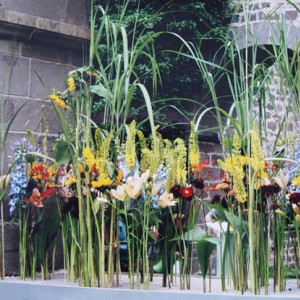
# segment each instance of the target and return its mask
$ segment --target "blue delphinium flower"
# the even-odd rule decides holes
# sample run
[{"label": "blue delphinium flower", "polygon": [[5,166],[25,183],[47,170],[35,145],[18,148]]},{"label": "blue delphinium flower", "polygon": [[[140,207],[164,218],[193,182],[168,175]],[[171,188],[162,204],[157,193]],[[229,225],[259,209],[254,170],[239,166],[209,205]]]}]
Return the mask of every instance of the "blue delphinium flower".
[{"label": "blue delphinium flower", "polygon": [[10,198],[9,205],[9,209],[10,215],[12,215],[16,207],[16,205],[19,201],[21,199],[25,196],[26,192],[27,180],[27,169],[26,164],[25,157],[21,157],[16,161],[16,165],[14,171],[11,172],[10,179],[10,190],[9,194]]},{"label": "blue delphinium flower", "polygon": [[157,184],[162,184],[159,189],[157,193],[158,194],[152,194],[151,197],[151,205],[153,208],[157,208],[159,207],[159,203],[158,201],[160,196],[163,195],[166,190],[165,182],[166,182],[169,176],[169,170],[163,165],[165,164],[161,164],[156,172],[153,176],[154,182],[152,183]]},{"label": "blue delphinium flower", "polygon": [[[299,145],[297,145],[294,152],[293,157],[290,157],[297,163],[292,163],[288,165],[283,169],[285,173],[289,175],[290,180],[297,177],[300,172],[300,150]],[[288,191],[295,191],[299,192],[300,191],[300,187],[297,186],[293,183],[292,183],[287,186]]]},{"label": "blue delphinium flower", "polygon": [[164,182],[168,179],[169,175],[169,170],[162,164],[161,164],[156,172],[153,176],[155,184],[156,183]]},{"label": "blue delphinium flower", "polygon": [[14,212],[17,204],[21,199],[22,200],[26,193],[27,181],[27,170],[26,157],[29,152],[36,151],[36,148],[28,142],[27,138],[23,138],[16,142],[12,145],[12,149],[14,153],[13,160],[15,164],[12,171],[10,175],[10,190],[9,194],[10,198],[9,205],[9,210],[11,216]]}]

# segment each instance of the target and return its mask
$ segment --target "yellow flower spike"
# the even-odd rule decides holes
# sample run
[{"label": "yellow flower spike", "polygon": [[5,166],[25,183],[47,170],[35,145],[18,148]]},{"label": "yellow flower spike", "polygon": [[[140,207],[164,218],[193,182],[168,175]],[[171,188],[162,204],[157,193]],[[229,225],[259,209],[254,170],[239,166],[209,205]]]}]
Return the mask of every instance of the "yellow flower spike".
[{"label": "yellow flower spike", "polygon": [[49,95],[49,99],[55,103],[56,105],[64,109],[66,109],[67,105],[65,101],[60,98],[57,94],[53,93],[54,94]]},{"label": "yellow flower spike", "polygon": [[136,155],[135,151],[136,149],[135,145],[136,129],[136,122],[133,120],[129,127],[128,131],[127,129],[126,150],[125,148],[126,162],[128,169],[136,167],[135,166]]},{"label": "yellow flower spike", "polygon": [[185,184],[186,182],[186,177],[187,173],[186,168],[186,162],[187,150],[186,148],[183,140],[179,138],[178,138],[174,141],[175,149],[175,157],[174,161],[176,164],[176,182],[179,184]]},{"label": "yellow flower spike", "polygon": [[196,168],[198,165],[200,161],[200,153],[199,149],[198,138],[197,134],[194,129],[195,129],[194,123],[192,121],[191,123],[191,131],[189,139],[189,163],[191,168]]},{"label": "yellow flower spike", "polygon": [[68,84],[69,88],[68,86],[68,91],[71,92],[75,90],[76,90],[76,86],[74,78],[72,76],[68,78]]},{"label": "yellow flower spike", "polygon": [[247,194],[245,190],[244,183],[244,178],[245,176],[243,167],[246,163],[248,160],[248,158],[243,156],[233,156],[229,158],[224,162],[218,159],[218,163],[221,168],[232,176],[235,189],[235,195],[238,202],[243,203],[247,201]]},{"label": "yellow flower spike", "polygon": [[300,223],[300,214],[297,214],[295,217],[296,222],[299,223]]},{"label": "yellow flower spike", "polygon": [[235,155],[239,155],[241,154],[242,140],[240,136],[237,132],[235,132],[233,138],[233,154]]},{"label": "yellow flower spike", "polygon": [[261,146],[260,137],[256,124],[254,122],[253,129],[248,132],[248,136],[252,137],[251,138],[251,158],[250,163],[252,167],[256,172],[260,172],[264,170],[265,166],[265,161]]},{"label": "yellow flower spike", "polygon": [[95,163],[95,159],[93,154],[90,148],[89,149],[88,147],[83,149],[83,155],[85,158],[88,166],[90,170],[91,168],[92,170],[92,166],[93,167]]},{"label": "yellow flower spike", "polygon": [[107,163],[109,160],[110,152],[109,154],[110,146],[111,142],[113,138],[113,131],[110,132],[108,136],[104,138],[102,132],[101,134],[101,129],[97,128],[95,133],[96,149],[95,162],[103,179],[109,177],[108,165]]}]

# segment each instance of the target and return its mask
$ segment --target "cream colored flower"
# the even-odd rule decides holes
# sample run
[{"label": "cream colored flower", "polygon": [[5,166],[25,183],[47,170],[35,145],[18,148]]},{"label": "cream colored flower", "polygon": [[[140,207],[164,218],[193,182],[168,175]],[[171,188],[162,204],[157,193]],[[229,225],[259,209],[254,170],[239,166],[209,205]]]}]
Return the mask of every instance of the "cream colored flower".
[{"label": "cream colored flower", "polygon": [[140,176],[139,176],[137,172],[132,176],[128,177],[128,178],[125,185],[124,186],[126,192],[129,197],[133,199],[137,199],[140,196],[142,187],[147,181],[149,177],[150,173],[150,172],[149,168],[147,171]]},{"label": "cream colored flower", "polygon": [[174,200],[174,197],[172,193],[169,193],[169,195],[166,191],[164,194],[160,196],[158,201],[160,206],[163,208],[173,206],[175,206],[177,202],[178,201]]},{"label": "cream colored flower", "polygon": [[282,189],[285,190],[289,182],[289,175],[284,172],[281,169],[275,178],[274,176],[274,180],[277,185]]},{"label": "cream colored flower", "polygon": [[161,182],[157,183],[154,183],[152,188],[151,193],[153,195],[157,195],[159,191],[162,187],[166,185],[166,182]]},{"label": "cream colored flower", "polygon": [[106,198],[102,197],[97,197],[96,200],[97,201],[100,203],[108,203],[109,202]]},{"label": "cream colored flower", "polygon": [[112,197],[118,200],[123,201],[126,196],[126,191],[125,193],[124,185],[122,185],[117,186],[117,189],[112,189],[111,191]]}]

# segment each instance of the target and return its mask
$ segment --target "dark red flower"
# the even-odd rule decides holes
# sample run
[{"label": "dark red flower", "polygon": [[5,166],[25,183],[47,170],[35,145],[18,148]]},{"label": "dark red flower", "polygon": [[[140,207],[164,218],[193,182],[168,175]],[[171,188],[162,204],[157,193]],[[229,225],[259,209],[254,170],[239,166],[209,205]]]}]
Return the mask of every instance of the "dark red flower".
[{"label": "dark red flower", "polygon": [[300,203],[300,193],[296,192],[295,193],[291,193],[289,196],[289,201],[291,204],[295,203],[296,205],[299,201]]},{"label": "dark red flower", "polygon": [[204,188],[204,179],[202,178],[198,178],[194,180],[192,184],[193,184],[195,188],[202,189]]},{"label": "dark red flower", "polygon": [[170,189],[171,194],[172,193],[174,197],[175,198],[181,197],[180,196],[180,189],[181,189],[180,185],[176,185],[174,186]]},{"label": "dark red flower", "polygon": [[194,195],[193,189],[190,187],[184,187],[180,189],[180,197],[181,195],[182,199],[186,199],[184,200],[190,201]]},{"label": "dark red flower", "polygon": [[213,204],[220,203],[221,201],[221,196],[218,194],[217,194],[213,196],[211,202]]}]

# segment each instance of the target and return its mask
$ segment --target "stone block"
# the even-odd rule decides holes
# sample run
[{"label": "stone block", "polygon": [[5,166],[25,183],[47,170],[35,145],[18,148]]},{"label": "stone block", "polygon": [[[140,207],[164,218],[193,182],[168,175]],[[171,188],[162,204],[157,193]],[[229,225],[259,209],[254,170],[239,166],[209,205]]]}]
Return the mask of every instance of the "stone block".
[{"label": "stone block", "polygon": [[90,1],[80,0],[74,1],[70,0],[72,1],[68,1],[65,17],[65,22],[71,24],[75,24],[79,26],[86,27],[88,26],[89,21],[90,5]]},{"label": "stone block", "polygon": [[66,5],[67,0],[54,0],[50,1],[44,0],[25,0],[27,1],[19,0],[13,0],[15,1],[7,0],[2,0],[1,2],[2,8],[6,10],[10,10],[36,16],[47,18],[58,21],[63,21],[65,12]]},{"label": "stone block", "polygon": [[4,174],[8,169],[8,167],[7,166],[11,164],[12,160],[13,153],[12,150],[12,146],[15,141],[20,140],[23,136],[24,138],[25,134],[17,133],[10,133],[7,138],[4,148]]},{"label": "stone block", "polygon": [[5,255],[5,270],[6,276],[17,276],[19,273],[19,254],[18,249],[17,251],[9,252],[8,251]]},{"label": "stone block", "polygon": [[70,62],[70,53],[68,49],[56,47],[51,45],[51,46],[44,43],[32,43],[31,41],[27,41],[22,44],[22,56],[24,57],[33,58],[46,61],[50,61],[60,63],[69,64]]},{"label": "stone block", "polygon": [[30,83],[30,97],[35,98],[43,99],[47,99],[49,94],[51,94],[53,89],[61,90],[61,91],[65,90],[64,82],[66,82],[67,78],[68,72],[75,68],[73,67],[62,64],[50,64],[52,63],[36,60],[32,60],[31,68],[30,73],[31,78]]},{"label": "stone block", "polygon": [[[38,131],[40,124],[40,120],[42,115],[41,112],[42,106],[44,105],[43,101],[34,100],[30,100],[22,98],[16,97],[11,96],[8,100],[5,113],[7,124],[15,116],[13,123],[11,125],[10,130],[17,131],[22,131],[26,132],[27,129],[30,129],[32,131]],[[16,111],[20,108],[19,112]]]},{"label": "stone block", "polygon": [[14,95],[28,97],[28,86],[29,64],[29,60],[24,58],[16,57],[8,55],[4,55],[0,54],[0,90],[2,93]]},{"label": "stone block", "polygon": [[[17,223],[6,223],[4,227],[4,232],[5,248],[5,252],[11,252],[18,251],[19,247],[19,227]],[[2,240],[2,232],[0,229],[0,240]]]},{"label": "stone block", "polygon": [[7,54],[11,55],[20,56],[21,52],[21,43],[11,40],[7,40],[1,39],[0,42],[0,53]]},{"label": "stone block", "polygon": [[[72,49],[71,47],[67,47],[58,43],[58,45],[52,45],[45,42],[42,43],[38,42],[25,41],[22,45],[22,56],[25,57],[37,59],[50,62],[54,62],[64,64],[78,66],[83,66],[83,49]],[[0,52],[1,50],[1,42],[0,44]]]}]

